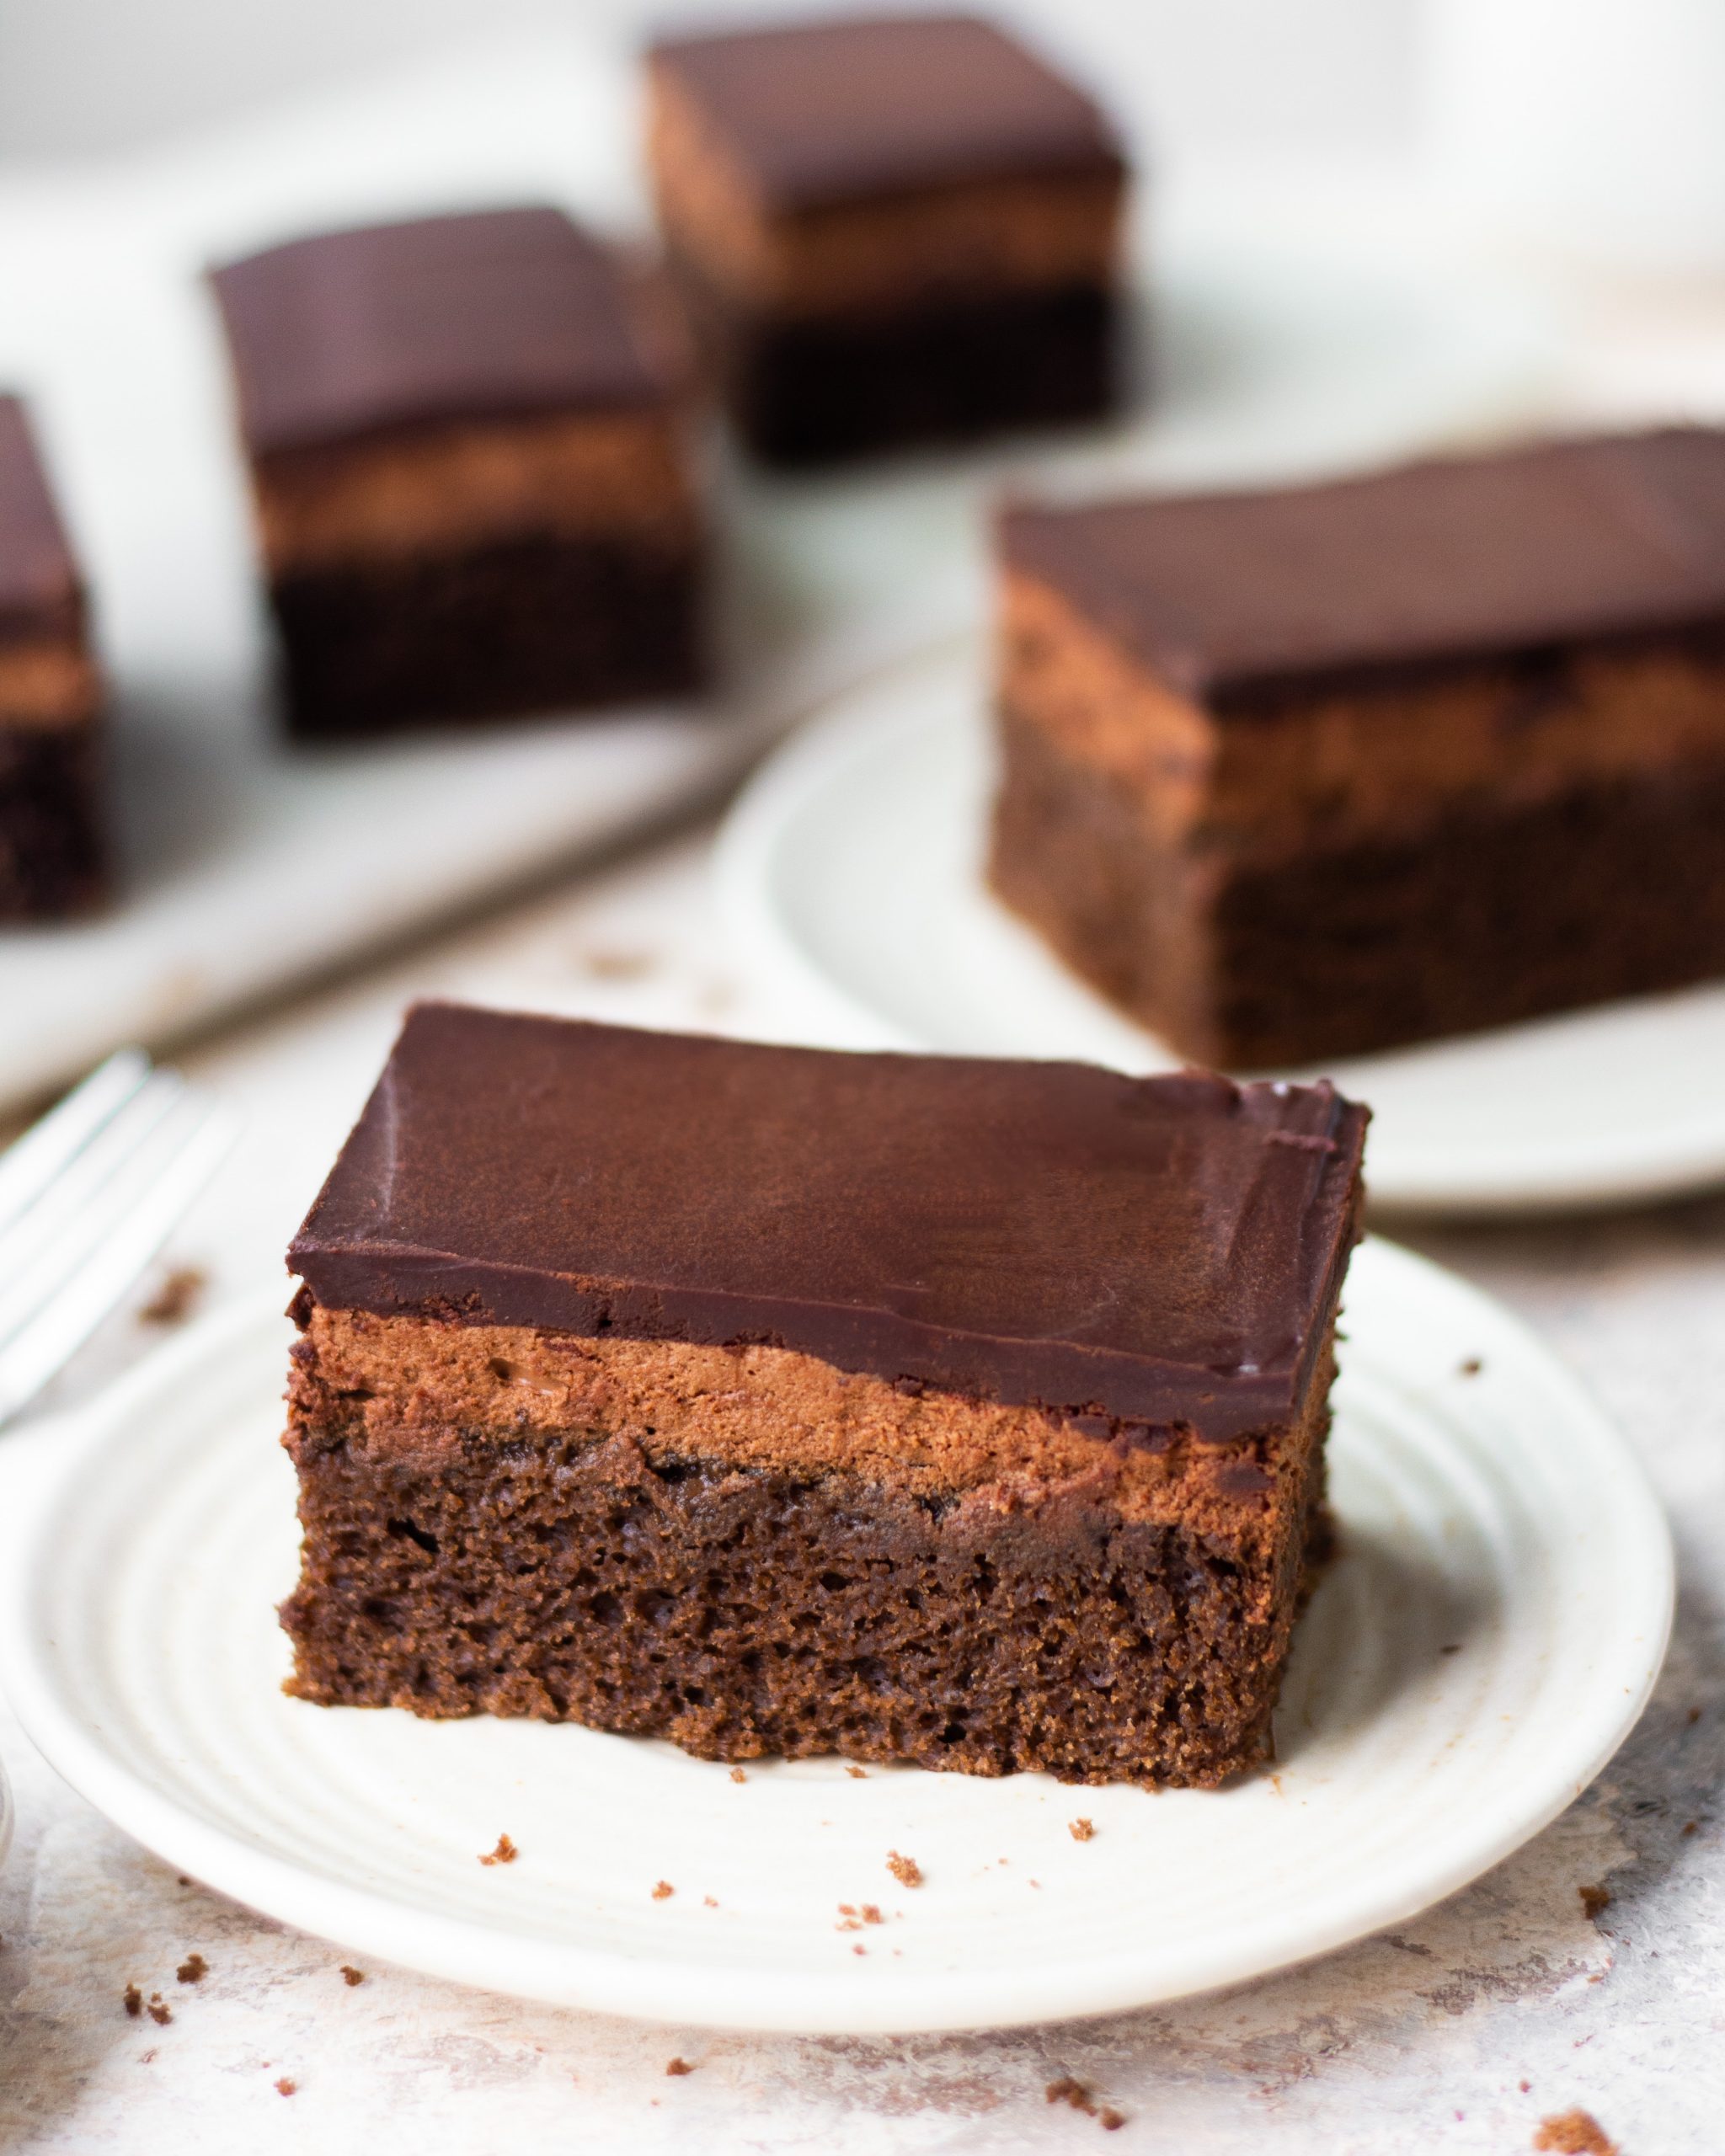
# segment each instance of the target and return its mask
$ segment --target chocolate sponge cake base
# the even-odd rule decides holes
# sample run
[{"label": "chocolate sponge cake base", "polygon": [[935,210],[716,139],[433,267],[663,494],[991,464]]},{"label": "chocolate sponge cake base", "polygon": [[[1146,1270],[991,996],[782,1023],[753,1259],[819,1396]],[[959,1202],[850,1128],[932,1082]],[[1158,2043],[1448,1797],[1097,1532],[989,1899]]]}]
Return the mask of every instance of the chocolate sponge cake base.
[{"label": "chocolate sponge cake base", "polygon": [[962,1501],[943,1508],[838,1475],[815,1480],[693,1461],[652,1461],[627,1437],[505,1445],[478,1436],[436,1472],[367,1456],[363,1449],[298,1447],[305,1577],[281,1613],[296,1646],[292,1694],[318,1704],[403,1707],[423,1716],[510,1716],[573,1721],[618,1733],[667,1737],[697,1756],[721,1760],[832,1753],[993,1775],[1037,1769],[1076,1781],[1209,1785],[1262,1761],[1308,1548],[1321,1518],[1314,1490],[1265,1614],[1254,1617],[1252,1585],[1229,1555],[1175,1529],[1126,1524],[1075,1494],[1014,1519]]},{"label": "chocolate sponge cake base", "polygon": [[1414,832],[1256,860],[1157,846],[1128,793],[1105,774],[1066,756],[1044,728],[1007,709],[1001,718],[1004,758],[988,873],[996,892],[1103,993],[1186,1055],[1241,1070],[1304,1063],[1525,1021],[1621,997],[1677,989],[1725,974],[1725,767],[1711,760],[1568,789],[1546,800],[1452,810]]},{"label": "chocolate sponge cake base", "polygon": [[279,577],[270,587],[285,675],[288,729],[300,739],[347,738],[446,722],[589,707],[697,691],[704,680],[701,558],[694,542],[654,544],[601,536],[523,539],[442,555],[339,565]]},{"label": "chocolate sponge cake base", "polygon": [[78,916],[97,906],[107,894],[107,845],[101,799],[102,753],[94,724],[80,722],[68,725],[0,727],[0,922],[23,923]]},{"label": "chocolate sponge cake base", "polygon": [[1226,1447],[1110,1443],[1040,1414],[898,1389],[780,1349],[732,1350],[541,1334],[301,1307],[288,1446],[299,1472],[302,1575],[281,1613],[296,1651],[291,1692],[316,1704],[398,1707],[430,1718],[491,1714],[574,1721],[617,1733],[665,1737],[709,1759],[830,1753],[992,1774],[1039,1769],[1073,1781],[1210,1785],[1263,1760],[1294,1621],[1324,1529],[1322,1448],[1331,1363],[1326,1353],[1300,1425]]},{"label": "chocolate sponge cake base", "polygon": [[782,468],[839,462],[888,451],[961,444],[1001,432],[1075,424],[1106,415],[1117,400],[1119,328],[1114,295],[1093,284],[915,302],[870,312],[818,317],[752,310],[716,292],[686,261],[675,268],[736,429],[759,459]]}]

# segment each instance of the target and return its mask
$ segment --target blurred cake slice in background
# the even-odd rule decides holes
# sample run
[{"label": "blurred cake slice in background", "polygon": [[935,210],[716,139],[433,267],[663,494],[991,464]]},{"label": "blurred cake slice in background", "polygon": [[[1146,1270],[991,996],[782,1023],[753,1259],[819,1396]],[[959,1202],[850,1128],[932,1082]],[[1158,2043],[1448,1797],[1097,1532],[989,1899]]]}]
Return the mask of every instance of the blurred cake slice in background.
[{"label": "blurred cake slice in background", "polygon": [[1118,387],[1118,243],[1128,173],[1116,135],[1097,104],[1006,34],[979,19],[864,18],[667,40],[650,51],[650,166],[670,263],[734,420],[751,450],[771,462],[799,464],[1093,418],[1108,410]]},{"label": "blurred cake slice in background", "polygon": [[1725,974],[1725,432],[1682,428],[1423,463],[1364,479],[1274,492],[1010,510],[1003,520],[999,697],[1003,764],[990,863],[993,887],[1077,972],[1183,1054],[1235,1069],[1305,1063],[1510,1022]]},{"label": "blurred cake slice in background", "polygon": [[23,403],[0,394],[0,924],[48,921],[85,912],[104,894],[109,854],[104,803],[100,684],[88,645],[83,585]]},{"label": "blurred cake slice in background", "polygon": [[601,705],[692,691],[702,680],[702,540],[699,506],[685,454],[676,346],[645,280],[557,210],[529,206],[303,237],[217,270],[211,278],[227,335],[282,660],[288,729],[305,739],[366,734],[409,726]]}]

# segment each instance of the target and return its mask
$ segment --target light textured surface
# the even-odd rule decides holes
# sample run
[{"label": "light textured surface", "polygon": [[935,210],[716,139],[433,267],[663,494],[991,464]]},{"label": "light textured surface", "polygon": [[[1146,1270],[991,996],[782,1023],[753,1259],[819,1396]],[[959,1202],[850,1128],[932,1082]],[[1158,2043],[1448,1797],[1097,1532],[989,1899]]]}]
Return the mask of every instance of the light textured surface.
[{"label": "light textured surface", "polygon": [[[1631,2155],[1717,2150],[1725,2015],[1725,1850],[1717,1792],[1725,1773],[1725,1203],[1716,1199],[1599,1223],[1411,1237],[1520,1308],[1600,1390],[1648,1468],[1675,1520],[1684,1588],[1672,1656],[1648,1716],[1604,1780],[1525,1851],[1426,1919],[1307,1969],[1225,1995],[1070,2028],[905,2041],[718,2037],[512,2003],[377,1967],[348,1988],[338,1952],[179,1881],[72,1797],[2,1720],[0,1742],[19,1796],[19,1838],[0,1883],[0,2133],[16,2149],[211,2153],[328,2145],[436,2156],[511,2146],[614,2150],[1001,2152],[1095,2147],[1370,2156],[1403,2148],[1486,2156],[1530,2148],[1540,2118],[1584,2105]],[[433,990],[649,1022],[749,1026],[757,1019],[715,958],[701,860],[691,847],[512,919],[190,1060],[253,1118],[235,1167],[182,1235],[174,1261],[209,1266],[212,1295],[264,1279],[343,1127],[360,1102],[405,996]],[[1044,2096],[1048,2082],[1071,2073],[1129,2116],[1119,2138]],[[157,1329],[122,1320],[92,1348],[61,1398],[129,1358]],[[128,2020],[120,1996],[128,1981],[164,1995],[172,2024]],[[202,1984],[178,1984],[174,1969],[193,1950],[211,1964]],[[24,1455],[0,1443],[0,1506]],[[1613,1898],[1589,1919],[1578,1890],[1599,1885]],[[697,2066],[686,2079],[665,2074],[677,2054]]]}]

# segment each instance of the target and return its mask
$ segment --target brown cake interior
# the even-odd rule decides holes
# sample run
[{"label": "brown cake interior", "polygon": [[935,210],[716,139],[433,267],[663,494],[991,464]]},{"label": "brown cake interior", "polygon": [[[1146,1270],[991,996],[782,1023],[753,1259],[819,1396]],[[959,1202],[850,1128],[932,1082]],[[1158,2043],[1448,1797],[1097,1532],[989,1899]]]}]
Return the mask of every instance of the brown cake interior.
[{"label": "brown cake interior", "polygon": [[618,1339],[324,1309],[302,1293],[288,1443],[301,1475],[305,1572],[282,1617],[296,1643],[294,1692],[318,1702],[406,1706],[422,1715],[524,1714],[670,1738],[704,1758],[828,1753],[994,1774],[1039,1767],[1071,1780],[1210,1784],[1263,1758],[1306,1567],[1320,1537],[1329,1349],[1325,1348],[1295,1422],[1220,1446],[1173,1428],[1113,1442],[1037,1408],[996,1405],[851,1373],[787,1349]]}]

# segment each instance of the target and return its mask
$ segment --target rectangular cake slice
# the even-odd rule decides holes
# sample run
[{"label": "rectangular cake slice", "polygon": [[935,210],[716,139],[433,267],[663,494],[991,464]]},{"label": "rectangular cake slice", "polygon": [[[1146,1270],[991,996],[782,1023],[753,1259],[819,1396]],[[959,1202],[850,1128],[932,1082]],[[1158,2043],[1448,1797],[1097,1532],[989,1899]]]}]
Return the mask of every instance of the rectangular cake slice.
[{"label": "rectangular cake slice", "polygon": [[1013,510],[1004,518],[999,691],[1003,762],[991,857],[993,887],[1076,970],[1183,1054],[1238,1069],[1314,1061],[1693,983],[1725,973],[1725,432],[1680,429],[1421,464],[1370,478],[1268,493]]},{"label": "rectangular cake slice", "polygon": [[88,648],[82,582],[20,400],[0,394],[0,923],[51,921],[83,913],[99,900],[106,889],[109,851],[104,802],[99,682]]},{"label": "rectangular cake slice", "polygon": [[297,1696],[320,1703],[572,1719],[724,1759],[830,1753],[991,1774],[1041,1768],[1070,1780],[1211,1784],[1261,1759],[1321,1512],[1334,1315],[1357,1219],[1364,1113],[1325,1086],[1240,1088],[1204,1074],[1134,1080],[1085,1066],[795,1050],[434,1005],[417,1007],[289,1257],[301,1280],[287,1444],[300,1474],[302,1574],[285,1609]]},{"label": "rectangular cake slice", "polygon": [[659,43],[650,53],[650,167],[671,262],[738,428],[759,456],[793,465],[1091,417],[1107,409],[1116,391],[1117,259],[1126,168],[1114,131],[1092,101],[997,28],[968,17],[889,15],[683,37]]},{"label": "rectangular cake slice", "polygon": [[226,266],[212,280],[227,337],[282,660],[289,728],[305,738],[362,734],[435,721],[483,719],[683,692],[703,678],[701,522],[685,452],[675,336],[649,284],[556,210],[522,207],[312,236]]}]

